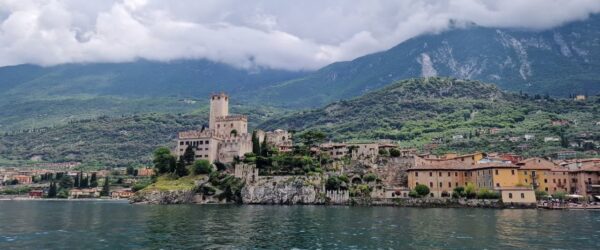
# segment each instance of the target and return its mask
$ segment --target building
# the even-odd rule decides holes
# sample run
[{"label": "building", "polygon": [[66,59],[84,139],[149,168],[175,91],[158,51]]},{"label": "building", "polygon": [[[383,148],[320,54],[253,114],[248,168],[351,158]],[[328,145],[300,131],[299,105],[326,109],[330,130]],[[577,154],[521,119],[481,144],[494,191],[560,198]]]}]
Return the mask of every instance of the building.
[{"label": "building", "polygon": [[134,193],[132,190],[126,189],[127,190],[122,190],[112,191],[111,194],[111,198],[116,199],[129,199],[132,195],[133,197]]},{"label": "building", "polygon": [[583,101],[586,100],[586,96],[584,95],[576,95],[574,99],[575,100],[579,101]]},{"label": "building", "polygon": [[32,176],[28,175],[15,175],[13,178],[18,181],[19,184],[30,184],[34,181],[32,181]]},{"label": "building", "polygon": [[518,167],[516,165],[503,163],[495,163],[469,164],[453,162],[446,162],[430,165],[419,165],[408,169],[408,184],[410,189],[414,189],[418,184],[423,184],[430,187],[430,197],[446,197],[451,195],[454,188],[459,187],[464,187],[471,183],[478,189],[487,188],[485,189],[494,190],[498,188],[514,187],[518,185],[517,171]]},{"label": "building", "polygon": [[140,168],[139,167],[137,176],[150,176],[154,175],[154,170],[151,168],[147,168],[143,167],[145,168]]},{"label": "building", "polygon": [[568,186],[569,172],[567,168],[562,168],[553,162],[548,160],[536,157],[521,161],[516,165],[519,166],[519,186],[529,186],[538,191],[544,191],[550,194],[553,194],[557,192],[568,192]]},{"label": "building", "polygon": [[[227,162],[231,162],[238,157],[242,157],[247,153],[252,152],[252,135],[248,133],[248,118],[244,115],[230,115],[228,108],[229,97],[223,93],[211,95],[210,104],[209,123],[209,127],[198,130],[179,132],[175,152],[177,156],[183,155],[186,149],[191,146],[194,151],[196,159],[203,159],[212,162],[216,161]],[[271,132],[266,132],[267,141],[270,134],[274,146],[284,150],[291,150],[292,141],[290,136],[287,131],[279,130]],[[261,143],[265,136],[259,136],[259,140]]]},{"label": "building", "polygon": [[536,204],[536,199],[535,192],[531,188],[521,187],[512,187],[510,188],[498,188],[502,201],[506,204],[522,204],[529,205]]},{"label": "building", "polygon": [[69,190],[69,198],[75,198],[73,199],[82,198],[95,198],[100,197],[100,192],[98,188],[90,188],[88,189],[73,189]]},{"label": "building", "polygon": [[35,189],[37,190],[31,190],[29,193],[29,197],[32,198],[42,198],[44,194],[44,191],[40,189]]}]

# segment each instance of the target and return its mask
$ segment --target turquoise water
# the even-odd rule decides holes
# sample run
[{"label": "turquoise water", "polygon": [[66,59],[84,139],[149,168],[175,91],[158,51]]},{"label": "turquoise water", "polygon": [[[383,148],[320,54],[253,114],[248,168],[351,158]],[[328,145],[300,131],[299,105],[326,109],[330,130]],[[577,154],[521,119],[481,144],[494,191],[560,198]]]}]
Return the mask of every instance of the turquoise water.
[{"label": "turquoise water", "polygon": [[61,248],[90,249],[134,249],[213,248],[322,249],[415,249],[575,249],[600,249],[600,211],[497,210],[485,209],[429,209],[382,207],[271,206],[201,205],[132,205],[122,202],[90,201],[0,201],[0,249],[57,249]]}]

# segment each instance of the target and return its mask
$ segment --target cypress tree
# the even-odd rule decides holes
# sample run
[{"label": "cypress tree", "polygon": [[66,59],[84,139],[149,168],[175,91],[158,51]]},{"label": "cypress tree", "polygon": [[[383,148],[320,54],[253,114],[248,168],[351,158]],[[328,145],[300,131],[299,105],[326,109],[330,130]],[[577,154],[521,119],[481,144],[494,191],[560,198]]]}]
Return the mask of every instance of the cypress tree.
[{"label": "cypress tree", "polygon": [[78,173],[75,177],[74,183],[74,187],[77,188],[81,187],[80,186],[80,177]]},{"label": "cypress tree", "polygon": [[56,183],[52,182],[51,181],[50,186],[48,192],[48,198],[55,198],[57,193],[57,190]]},{"label": "cypress tree", "polygon": [[188,172],[185,166],[185,162],[183,158],[184,157],[180,157],[178,163],[177,161],[176,170],[176,175],[178,175],[180,177],[184,176],[188,174]]},{"label": "cypress tree", "polygon": [[90,187],[97,187],[98,185],[96,173],[92,173],[90,183]]},{"label": "cypress tree", "polygon": [[191,165],[195,160],[195,153],[193,148],[190,144],[185,150],[184,155],[183,153],[183,158],[185,165]]},{"label": "cypress tree", "polygon": [[252,136],[252,152],[256,155],[260,155],[261,151],[260,146],[260,144],[257,133],[256,131],[253,131]]},{"label": "cypress tree", "polygon": [[106,176],[105,179],[103,187],[101,192],[101,196],[108,196],[109,194],[110,186],[108,185],[110,185],[108,176]]},{"label": "cypress tree", "polygon": [[262,143],[260,148],[261,150],[261,156],[267,157],[268,155],[268,150],[267,139],[267,135],[265,135]]}]

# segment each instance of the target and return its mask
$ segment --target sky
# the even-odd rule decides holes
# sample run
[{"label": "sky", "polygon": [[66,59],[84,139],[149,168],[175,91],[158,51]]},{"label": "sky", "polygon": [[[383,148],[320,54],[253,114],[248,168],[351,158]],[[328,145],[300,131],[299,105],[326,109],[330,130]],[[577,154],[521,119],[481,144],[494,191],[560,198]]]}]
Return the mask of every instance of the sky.
[{"label": "sky", "polygon": [[451,21],[455,24],[475,23],[484,27],[547,29],[572,21],[585,19],[591,14],[600,13],[600,0],[334,0],[270,1],[230,0],[0,0],[0,67],[27,63],[48,66],[66,63],[124,62],[140,59],[164,61],[183,59],[207,59],[243,68],[259,67],[290,70],[314,70],[336,61],[346,61],[368,54],[388,49],[408,39],[426,33],[437,33],[448,29]]}]

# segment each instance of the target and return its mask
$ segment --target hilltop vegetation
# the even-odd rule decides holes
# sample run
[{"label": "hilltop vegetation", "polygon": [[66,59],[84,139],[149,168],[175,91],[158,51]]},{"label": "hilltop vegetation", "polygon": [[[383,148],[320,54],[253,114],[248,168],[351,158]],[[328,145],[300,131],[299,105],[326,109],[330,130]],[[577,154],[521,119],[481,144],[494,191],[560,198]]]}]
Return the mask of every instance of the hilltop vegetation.
[{"label": "hilltop vegetation", "polygon": [[[159,146],[174,146],[174,141],[179,131],[199,129],[208,123],[207,119],[208,109],[205,105],[189,114],[156,114],[156,113],[115,117],[103,116],[97,118],[74,121],[64,125],[0,134],[0,164],[4,166],[28,164],[32,164],[31,160],[37,160],[53,162],[78,161],[94,166],[125,166],[150,163],[152,151]],[[250,122],[249,127],[254,127],[259,123],[267,119],[271,119],[278,115],[280,111],[268,108],[232,106],[232,112],[248,114]]]},{"label": "hilltop vegetation", "polygon": [[[543,143],[543,137],[565,137],[568,142],[576,142],[581,139],[598,140],[600,127],[594,124],[600,120],[600,99],[592,97],[585,101],[558,99],[537,95],[532,96],[506,93],[501,91],[495,86],[477,81],[448,78],[421,78],[401,81],[354,99],[336,102],[319,109],[299,112],[277,119],[268,120],[260,126],[267,129],[284,128],[300,131],[307,130],[320,130],[329,135],[330,139],[338,141],[372,139],[385,139],[400,140],[404,146],[422,147],[433,142],[438,142],[437,152],[450,151],[470,152],[475,151],[511,151],[534,155],[544,155],[567,147],[559,142]],[[553,120],[569,120],[571,125],[557,126],[550,125]],[[525,143],[523,138],[524,134],[531,134],[537,137]],[[488,132],[493,128],[499,128],[500,132],[492,135]],[[509,141],[509,137],[520,137],[520,140],[513,142]]]}]

